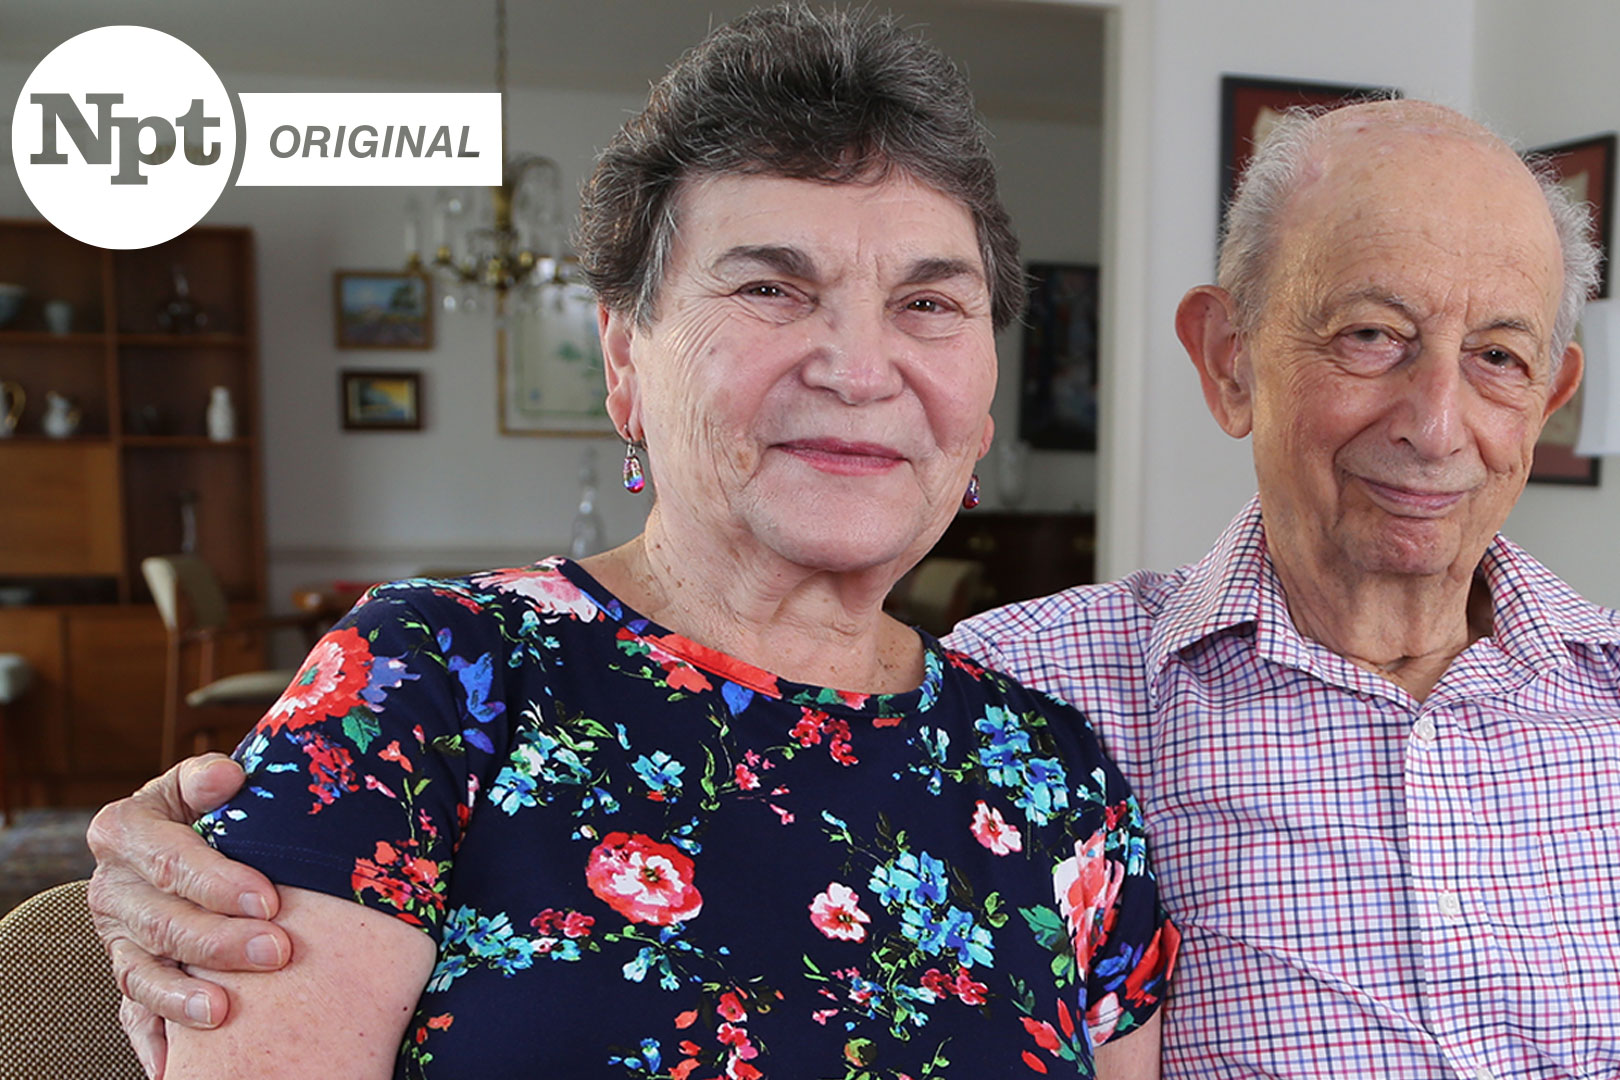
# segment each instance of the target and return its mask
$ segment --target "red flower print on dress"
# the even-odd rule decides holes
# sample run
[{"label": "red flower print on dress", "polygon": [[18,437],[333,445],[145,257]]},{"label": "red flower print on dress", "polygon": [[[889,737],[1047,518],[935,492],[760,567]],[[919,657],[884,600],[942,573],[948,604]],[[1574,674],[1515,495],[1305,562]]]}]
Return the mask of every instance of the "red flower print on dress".
[{"label": "red flower print on dress", "polygon": [[812,924],[828,938],[859,942],[867,937],[866,924],[870,922],[870,916],[858,906],[858,893],[842,883],[832,882],[825,891],[816,896],[809,906]]},{"label": "red flower print on dress", "polygon": [[803,747],[808,747],[822,742],[825,735],[830,756],[839,763],[847,766],[858,764],[858,759],[853,752],[851,728],[846,720],[830,716],[825,712],[801,706],[801,717],[788,734]]},{"label": "red flower print on dress", "polygon": [[690,858],[672,845],[656,841],[645,835],[614,832],[608,834],[589,854],[586,871],[587,885],[596,896],[632,922],[668,925],[696,917],[701,910],[702,898],[693,882],[694,866]]},{"label": "red flower print on dress", "polygon": [[1022,838],[1016,827],[1008,824],[998,809],[990,808],[984,800],[978,800],[970,827],[973,835],[979,843],[1000,857],[1022,850]]},{"label": "red flower print on dress", "polygon": [[472,576],[470,580],[474,586],[520,595],[530,601],[540,614],[567,616],[587,623],[602,617],[597,605],[549,561],[535,568],[522,568],[493,571]]},{"label": "red flower print on dress", "polygon": [[368,644],[352,626],[328,633],[312,649],[298,675],[260,721],[259,728],[267,734],[275,734],[284,729],[297,730],[331,717],[343,717],[362,703],[361,693],[369,684],[372,659]]},{"label": "red flower print on dress", "polygon": [[920,979],[920,984],[941,999],[951,996],[957,997],[963,1004],[974,1006],[985,1004],[988,996],[988,986],[973,980],[966,967],[958,967],[954,975],[943,972],[936,968],[930,968]]},{"label": "red flower print on dress", "polygon": [[444,912],[444,900],[440,887],[440,866],[432,860],[410,853],[417,845],[413,839],[395,844],[384,841],[376,841],[373,858],[356,859],[351,875],[351,886],[358,900],[366,891],[374,891],[383,902],[398,911],[403,920],[418,925],[424,924],[416,913]]},{"label": "red flower print on dress", "polygon": [[1120,862],[1108,860],[1105,854],[1106,833],[1100,829],[1087,840],[1075,842],[1075,856],[1063,861],[1054,871],[1054,888],[1060,911],[1066,921],[1075,949],[1075,955],[1083,970],[1088,970],[1096,949],[1111,928],[1117,915],[1116,901],[1125,876],[1125,866]]}]

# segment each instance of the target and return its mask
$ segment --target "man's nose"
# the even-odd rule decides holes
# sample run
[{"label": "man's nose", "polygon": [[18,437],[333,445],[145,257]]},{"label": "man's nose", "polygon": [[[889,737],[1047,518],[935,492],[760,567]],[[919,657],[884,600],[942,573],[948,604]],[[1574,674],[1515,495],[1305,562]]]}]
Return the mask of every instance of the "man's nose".
[{"label": "man's nose", "polygon": [[1406,383],[1400,388],[1401,398],[1397,409],[1395,435],[1412,446],[1426,460],[1441,460],[1462,449],[1466,438],[1464,414],[1468,386],[1463,374],[1459,350],[1426,348],[1406,370]]}]

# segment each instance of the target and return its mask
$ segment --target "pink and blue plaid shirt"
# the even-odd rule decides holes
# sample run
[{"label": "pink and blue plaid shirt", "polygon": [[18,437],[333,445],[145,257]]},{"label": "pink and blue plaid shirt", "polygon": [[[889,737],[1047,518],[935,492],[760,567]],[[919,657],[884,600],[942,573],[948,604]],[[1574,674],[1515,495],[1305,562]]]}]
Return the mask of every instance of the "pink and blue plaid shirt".
[{"label": "pink and blue plaid shirt", "polygon": [[1620,1078],[1620,614],[1588,603],[1515,545],[1498,536],[1479,566],[1494,602],[1495,632],[1461,653],[1424,702],[1296,633],[1270,563],[1256,500],[1243,511],[1202,561],[1168,575],[1150,572],[992,611],[960,625],[949,642],[1014,676],[1063,697],[1087,713],[1144,806],[1162,897],[1185,939],[1165,1018],[1165,1076],[1184,1078]]}]

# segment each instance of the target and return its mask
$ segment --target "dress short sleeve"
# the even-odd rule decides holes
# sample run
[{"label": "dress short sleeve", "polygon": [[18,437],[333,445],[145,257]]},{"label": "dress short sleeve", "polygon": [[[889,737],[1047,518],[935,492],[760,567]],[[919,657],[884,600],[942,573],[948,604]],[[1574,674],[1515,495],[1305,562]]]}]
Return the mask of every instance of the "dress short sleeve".
[{"label": "dress short sleeve", "polygon": [[299,669],[299,675],[234,753],[247,772],[247,785],[234,801],[202,818],[196,827],[219,851],[262,868],[279,882],[352,899],[435,933],[443,919],[452,857],[477,795],[479,774],[496,746],[505,745],[506,711],[498,687],[509,657],[475,593],[444,583],[417,586],[403,583],[377,588],[318,642]]}]

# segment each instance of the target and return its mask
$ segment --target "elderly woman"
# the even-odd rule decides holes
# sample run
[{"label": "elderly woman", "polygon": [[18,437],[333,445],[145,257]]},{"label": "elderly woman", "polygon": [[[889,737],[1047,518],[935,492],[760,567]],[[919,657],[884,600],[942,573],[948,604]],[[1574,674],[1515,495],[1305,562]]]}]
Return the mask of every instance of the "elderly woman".
[{"label": "elderly woman", "polygon": [[276,882],[291,961],[279,972],[208,972],[230,992],[230,1022],[211,1030],[169,1027],[168,1076],[321,1076],[974,1077],[1059,1068],[1114,1076],[1157,1075],[1157,1009],[1177,938],[1159,914],[1137,806],[1080,716],[883,615],[882,598],[943,532],[990,443],[995,328],[1020,310],[1017,254],[965,83],[946,58],[887,21],[778,7],[723,26],[677,65],[603,154],[585,193],[580,253],[598,295],[609,412],[627,442],[626,487],[650,473],[658,494],[641,537],[589,560],[379,586],[314,649],[301,675],[237,751],[249,786],[196,826],[221,851],[254,864]]}]

